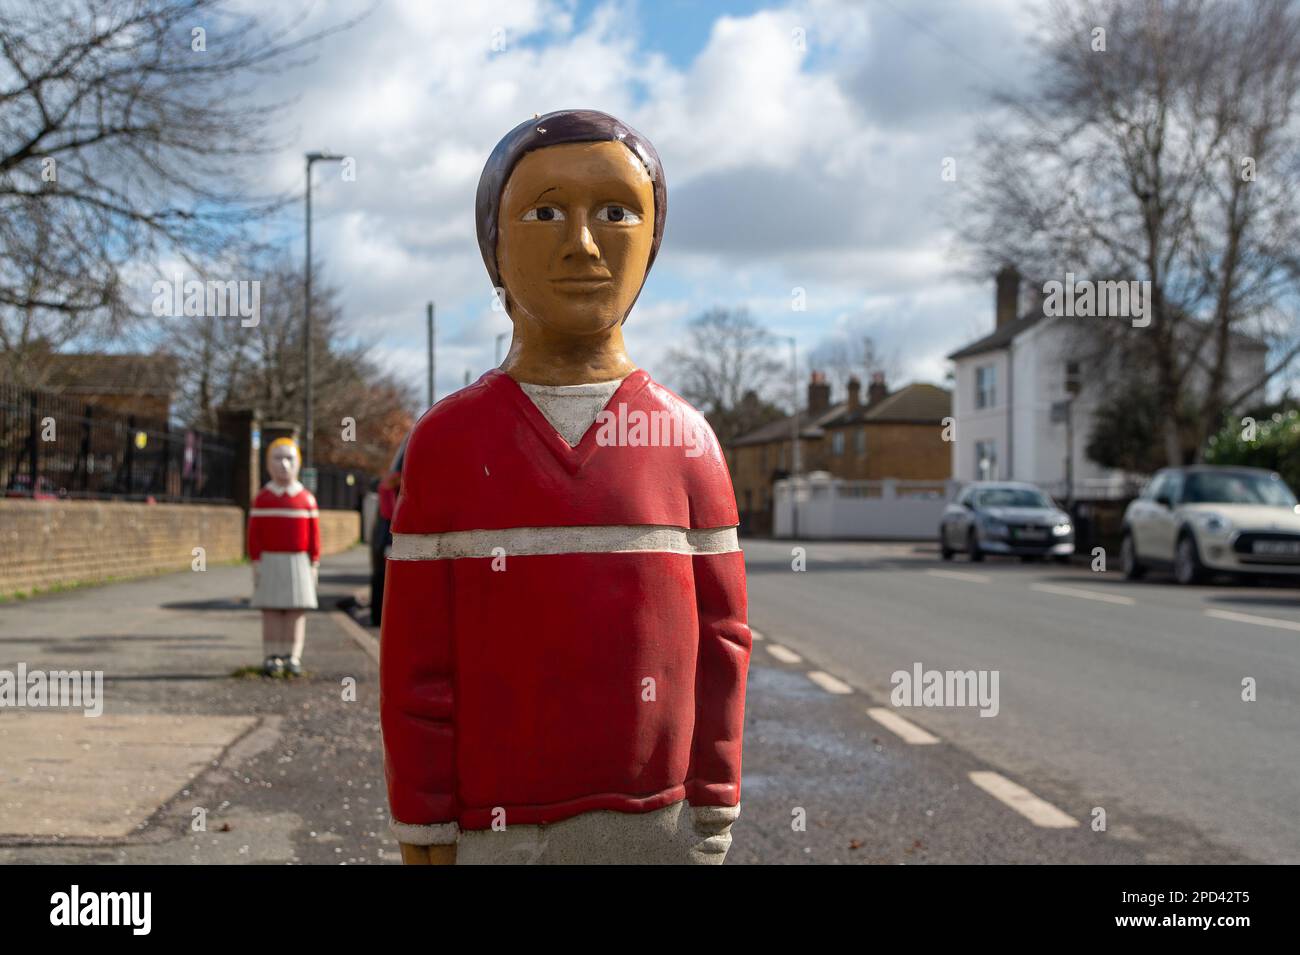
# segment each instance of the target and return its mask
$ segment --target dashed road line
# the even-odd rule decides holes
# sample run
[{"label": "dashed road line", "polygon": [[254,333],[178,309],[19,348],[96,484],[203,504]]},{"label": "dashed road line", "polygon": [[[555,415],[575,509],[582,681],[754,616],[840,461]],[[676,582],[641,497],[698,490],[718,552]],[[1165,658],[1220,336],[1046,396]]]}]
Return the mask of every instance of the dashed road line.
[{"label": "dashed road line", "polygon": [[968,776],[974,784],[1026,818],[1035,825],[1044,828],[1075,828],[1080,824],[1070,816],[1018,784],[995,772],[989,771],[971,771]]},{"label": "dashed road line", "polygon": [[750,630],[753,641],[762,641],[766,639],[762,633],[758,631],[751,627]]},{"label": "dashed road line", "polygon": [[1130,597],[1077,588],[1035,583],[1030,585],[1031,589],[1042,592],[1065,596],[1069,596],[1120,605],[1130,606],[1136,604],[1136,600]]},{"label": "dashed road line", "polygon": [[923,745],[936,744],[940,742],[939,738],[895,713],[891,710],[883,707],[873,707],[866,710],[867,714],[873,719],[898,736],[906,743],[914,745]]},{"label": "dashed road line", "polygon": [[794,664],[802,662],[802,658],[796,653],[778,644],[768,642],[767,645],[768,652],[782,662],[789,664]]},{"label": "dashed road line", "polygon": [[989,583],[991,578],[985,575],[966,572],[929,569],[925,571],[928,575],[950,579],[960,580],[977,583]]},{"label": "dashed road line", "polygon": [[850,694],[854,691],[851,686],[830,674],[820,671],[811,671],[806,674],[811,681],[831,694],[844,695]]},{"label": "dashed road line", "polygon": [[1206,609],[1203,613],[1215,618],[1291,631],[1300,632],[1300,623],[1281,619],[1216,609]]}]

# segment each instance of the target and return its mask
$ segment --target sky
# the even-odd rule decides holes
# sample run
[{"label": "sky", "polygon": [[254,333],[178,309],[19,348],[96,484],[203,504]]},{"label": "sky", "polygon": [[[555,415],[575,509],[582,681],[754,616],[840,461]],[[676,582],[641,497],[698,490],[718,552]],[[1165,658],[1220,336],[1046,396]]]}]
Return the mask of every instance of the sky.
[{"label": "sky", "polygon": [[[744,308],[776,335],[796,337],[800,354],[838,335],[870,335],[897,375],[891,388],[916,380],[944,384],[947,353],[993,328],[993,278],[970,276],[951,233],[978,122],[990,119],[989,91],[1026,85],[1037,3],[1027,0],[807,0],[793,3],[573,2],[566,0],[494,0],[490,3],[401,0],[333,0],[312,5],[301,29],[325,27],[370,9],[361,23],[322,42],[313,63],[271,79],[266,95],[290,101],[283,115],[285,148],[264,169],[271,188],[301,189],[303,152],[320,149],[355,157],[356,181],[342,181],[336,166],[315,167],[313,252],[326,280],[338,288],[350,332],[371,345],[374,359],[425,394],[425,302],[437,303],[437,396],[444,396],[496,364],[496,337],[510,328],[508,316],[496,310],[475,238],[473,197],[485,159],[505,132],[534,115],[572,107],[601,109],[627,122],[654,143],[663,161],[670,206],[661,251],[624,333],[632,360],[672,388],[666,352],[683,341],[689,319],[713,307]],[[275,226],[301,255],[301,210]],[[955,159],[956,181],[943,181],[943,160]]]}]

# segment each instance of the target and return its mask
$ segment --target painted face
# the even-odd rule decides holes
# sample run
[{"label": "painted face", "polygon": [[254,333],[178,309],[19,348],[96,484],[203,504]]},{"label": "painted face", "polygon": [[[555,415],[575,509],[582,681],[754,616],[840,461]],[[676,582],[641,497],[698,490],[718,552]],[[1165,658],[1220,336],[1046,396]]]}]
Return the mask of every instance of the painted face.
[{"label": "painted face", "polygon": [[268,458],[268,469],[273,480],[278,484],[285,485],[293,483],[298,477],[300,463],[295,449],[287,445],[281,445],[271,449]]},{"label": "painted face", "polygon": [[621,142],[608,142],[553,145],[527,153],[511,172],[500,205],[497,259],[511,317],[522,311],[551,331],[579,335],[597,333],[618,325],[637,296],[644,279],[653,237],[653,183],[641,162]]}]

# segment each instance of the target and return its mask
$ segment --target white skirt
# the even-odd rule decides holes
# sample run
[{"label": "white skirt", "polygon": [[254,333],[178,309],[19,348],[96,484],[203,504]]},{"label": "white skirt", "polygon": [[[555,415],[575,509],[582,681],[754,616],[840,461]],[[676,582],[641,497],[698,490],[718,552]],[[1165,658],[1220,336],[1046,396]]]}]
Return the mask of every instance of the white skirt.
[{"label": "white skirt", "polygon": [[256,585],[251,604],[254,608],[277,609],[314,609],[318,607],[315,581],[310,560],[305,551],[292,552],[264,552],[260,559]]}]

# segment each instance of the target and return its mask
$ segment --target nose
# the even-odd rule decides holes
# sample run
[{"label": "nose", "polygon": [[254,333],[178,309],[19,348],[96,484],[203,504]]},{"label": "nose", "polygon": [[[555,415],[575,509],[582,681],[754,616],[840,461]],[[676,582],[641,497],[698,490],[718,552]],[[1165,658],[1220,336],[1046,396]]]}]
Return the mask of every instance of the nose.
[{"label": "nose", "polygon": [[585,256],[592,259],[599,259],[601,254],[599,249],[589,228],[585,213],[579,211],[570,219],[571,223],[562,253],[564,258],[568,258]]}]

